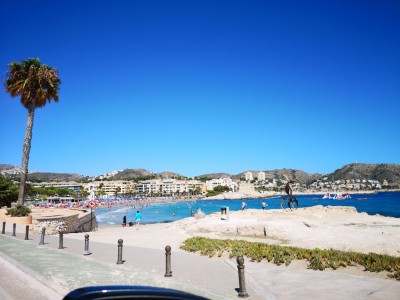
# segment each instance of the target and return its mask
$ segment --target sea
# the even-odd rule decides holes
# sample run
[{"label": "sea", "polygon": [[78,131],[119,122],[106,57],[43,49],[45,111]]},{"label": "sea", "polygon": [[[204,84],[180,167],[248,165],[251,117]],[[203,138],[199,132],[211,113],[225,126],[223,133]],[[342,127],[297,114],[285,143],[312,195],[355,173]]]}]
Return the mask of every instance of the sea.
[{"label": "sea", "polygon": [[[134,222],[134,216],[137,210],[141,210],[142,218],[141,223],[145,224],[162,223],[171,222],[185,218],[190,217],[192,212],[196,212],[199,209],[206,214],[220,212],[222,208],[227,208],[231,211],[236,211],[241,210],[242,201],[246,201],[247,209],[261,209],[261,201],[265,199],[267,203],[267,209],[281,209],[280,202],[282,196],[270,198],[244,199],[220,200],[207,200],[175,201],[170,198],[166,198],[164,203],[153,203],[149,206],[138,208],[128,207],[123,205],[114,207],[110,210],[105,207],[96,209],[96,218],[99,226],[119,226],[122,222],[123,217],[126,216],[128,222]],[[299,202],[299,208],[319,205],[326,206],[354,206],[358,212],[364,212],[373,215],[378,214],[384,216],[400,218],[400,192],[380,192],[375,194],[350,194],[352,197],[344,200],[323,199],[323,195],[300,195],[296,196]]]}]

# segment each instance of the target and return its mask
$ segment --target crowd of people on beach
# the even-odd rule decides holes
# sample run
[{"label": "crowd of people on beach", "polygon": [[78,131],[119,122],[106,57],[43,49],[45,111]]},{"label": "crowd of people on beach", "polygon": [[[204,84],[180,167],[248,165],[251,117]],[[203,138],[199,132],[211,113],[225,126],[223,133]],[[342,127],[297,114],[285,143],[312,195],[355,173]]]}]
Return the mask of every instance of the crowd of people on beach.
[{"label": "crowd of people on beach", "polygon": [[[137,198],[126,198],[104,199],[99,199],[80,201],[75,201],[61,202],[57,203],[53,201],[39,201],[32,205],[33,207],[46,208],[90,208],[90,202],[93,201],[95,205],[92,205],[92,208],[99,208],[106,207],[110,210],[114,207],[126,206],[135,208],[138,207],[144,208],[143,207],[149,206],[154,203],[161,203],[159,204],[174,202],[187,202],[187,199],[178,199],[171,197],[147,197],[149,198],[142,197]],[[196,201],[194,200],[188,200],[191,201]]]}]

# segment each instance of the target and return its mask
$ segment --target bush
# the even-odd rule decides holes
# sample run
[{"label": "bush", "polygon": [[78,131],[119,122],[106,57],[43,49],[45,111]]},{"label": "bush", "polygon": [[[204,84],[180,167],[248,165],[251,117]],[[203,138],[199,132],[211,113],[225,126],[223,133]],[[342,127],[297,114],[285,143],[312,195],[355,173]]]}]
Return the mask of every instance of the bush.
[{"label": "bush", "polygon": [[10,209],[7,209],[7,215],[11,215],[13,217],[22,217],[27,216],[31,213],[31,209],[25,206],[21,205],[16,205],[16,206]]},{"label": "bush", "polygon": [[364,267],[366,271],[375,272],[386,271],[390,272],[390,277],[400,280],[400,257],[372,253],[366,254],[355,252],[347,252],[338,250],[328,249],[323,250],[319,249],[305,249],[297,247],[274,245],[236,240],[220,240],[198,237],[193,237],[184,241],[181,249],[192,252],[199,252],[203,255],[213,256],[217,253],[219,257],[225,252],[229,253],[229,257],[243,255],[247,257],[252,261],[260,262],[264,259],[277,265],[283,264],[288,265],[294,260],[307,260],[309,264],[309,269],[322,270],[329,268],[335,269],[342,267],[359,265]]}]

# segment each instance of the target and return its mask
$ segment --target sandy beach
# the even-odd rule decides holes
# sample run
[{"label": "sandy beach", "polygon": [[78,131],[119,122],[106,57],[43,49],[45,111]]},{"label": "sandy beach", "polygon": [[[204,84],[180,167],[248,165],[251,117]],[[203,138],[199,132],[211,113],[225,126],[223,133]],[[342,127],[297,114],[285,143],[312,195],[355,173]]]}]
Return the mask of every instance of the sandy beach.
[{"label": "sandy beach", "polygon": [[[400,256],[400,219],[376,215],[372,216],[365,213],[359,213],[352,207],[315,206],[307,208],[300,208],[296,210],[283,209],[275,210],[264,210],[250,209],[243,211],[230,211],[228,220],[223,220],[220,213],[214,213],[201,218],[187,218],[170,223],[143,225],[137,230],[133,227],[101,227],[98,231],[91,233],[91,239],[104,242],[113,241],[116,235],[120,236],[124,239],[124,243],[135,245],[139,240],[142,247],[159,248],[168,244],[177,250],[184,240],[193,236],[199,236],[220,239],[239,239],[274,244],[296,246],[306,248],[333,249],[366,253],[370,252]],[[81,238],[81,234],[68,234],[72,238]]]},{"label": "sandy beach", "polygon": [[[166,245],[170,245],[176,255],[188,256],[192,268],[196,269],[196,276],[204,277],[203,288],[220,294],[228,293],[228,300],[236,293],[219,291],[220,287],[214,285],[215,279],[207,281],[207,276],[201,273],[202,267],[209,263],[211,267],[220,262],[230,265],[233,277],[237,271],[235,261],[224,256],[219,258],[200,257],[199,254],[187,253],[179,248],[184,240],[190,237],[199,236],[220,239],[238,239],[273,244],[296,246],[306,248],[334,249],[367,253],[371,252],[396,256],[400,256],[400,219],[359,213],[353,207],[331,207],[315,206],[293,210],[265,210],[251,209],[243,211],[230,211],[227,220],[221,218],[221,213],[216,213],[200,218],[192,217],[169,223],[142,225],[138,230],[134,227],[123,227],[117,226],[101,227],[96,231],[90,233],[90,242],[100,245],[105,253],[92,256],[91,259],[105,259],[108,247],[116,248],[117,239],[123,239],[125,249],[149,249],[139,251],[137,256],[143,256],[142,261],[154,259],[145,257],[154,251],[163,253]],[[400,292],[400,282],[389,278],[384,272],[378,273],[366,272],[356,267],[335,270],[315,271],[307,269],[307,265],[302,261],[293,262],[288,266],[276,266],[269,262],[254,263],[246,259],[246,266],[250,289],[252,293],[251,299],[295,299],[300,293],[304,297],[314,297],[318,299],[340,298],[345,299],[364,299],[371,291],[378,294],[370,299],[395,299]],[[83,233],[65,234],[65,243],[82,244]],[[298,294],[287,294],[286,284],[293,281]],[[348,285],[346,293],[337,290],[336,284]],[[336,296],[327,298],[322,296],[321,289]],[[57,247],[57,236],[49,237],[53,242]],[[180,280],[193,281],[188,274]],[[317,283],[307,287],[312,277]],[[351,284],[355,279],[359,285]],[[18,230],[23,231],[23,227],[19,225]],[[74,247],[69,247],[71,252]]]}]

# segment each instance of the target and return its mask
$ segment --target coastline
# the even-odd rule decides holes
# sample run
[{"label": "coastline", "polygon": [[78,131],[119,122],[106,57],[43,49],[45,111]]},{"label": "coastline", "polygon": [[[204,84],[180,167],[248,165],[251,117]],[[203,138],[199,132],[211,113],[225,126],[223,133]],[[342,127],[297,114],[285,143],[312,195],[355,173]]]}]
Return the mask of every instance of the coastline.
[{"label": "coastline", "polygon": [[[241,199],[264,198],[268,198],[281,197],[286,196],[286,194],[282,192],[271,192],[261,193],[257,192],[249,193],[231,192],[227,192],[215,196],[197,199],[198,200],[218,200]],[[361,195],[364,194],[372,194],[386,192],[400,192],[400,189],[393,189],[391,190],[379,190],[373,191],[369,190],[351,191],[339,191],[343,194],[345,193]],[[337,192],[321,191],[316,191],[298,192],[294,191],[293,194],[294,196],[301,195],[323,195],[327,193],[333,194]]]}]

